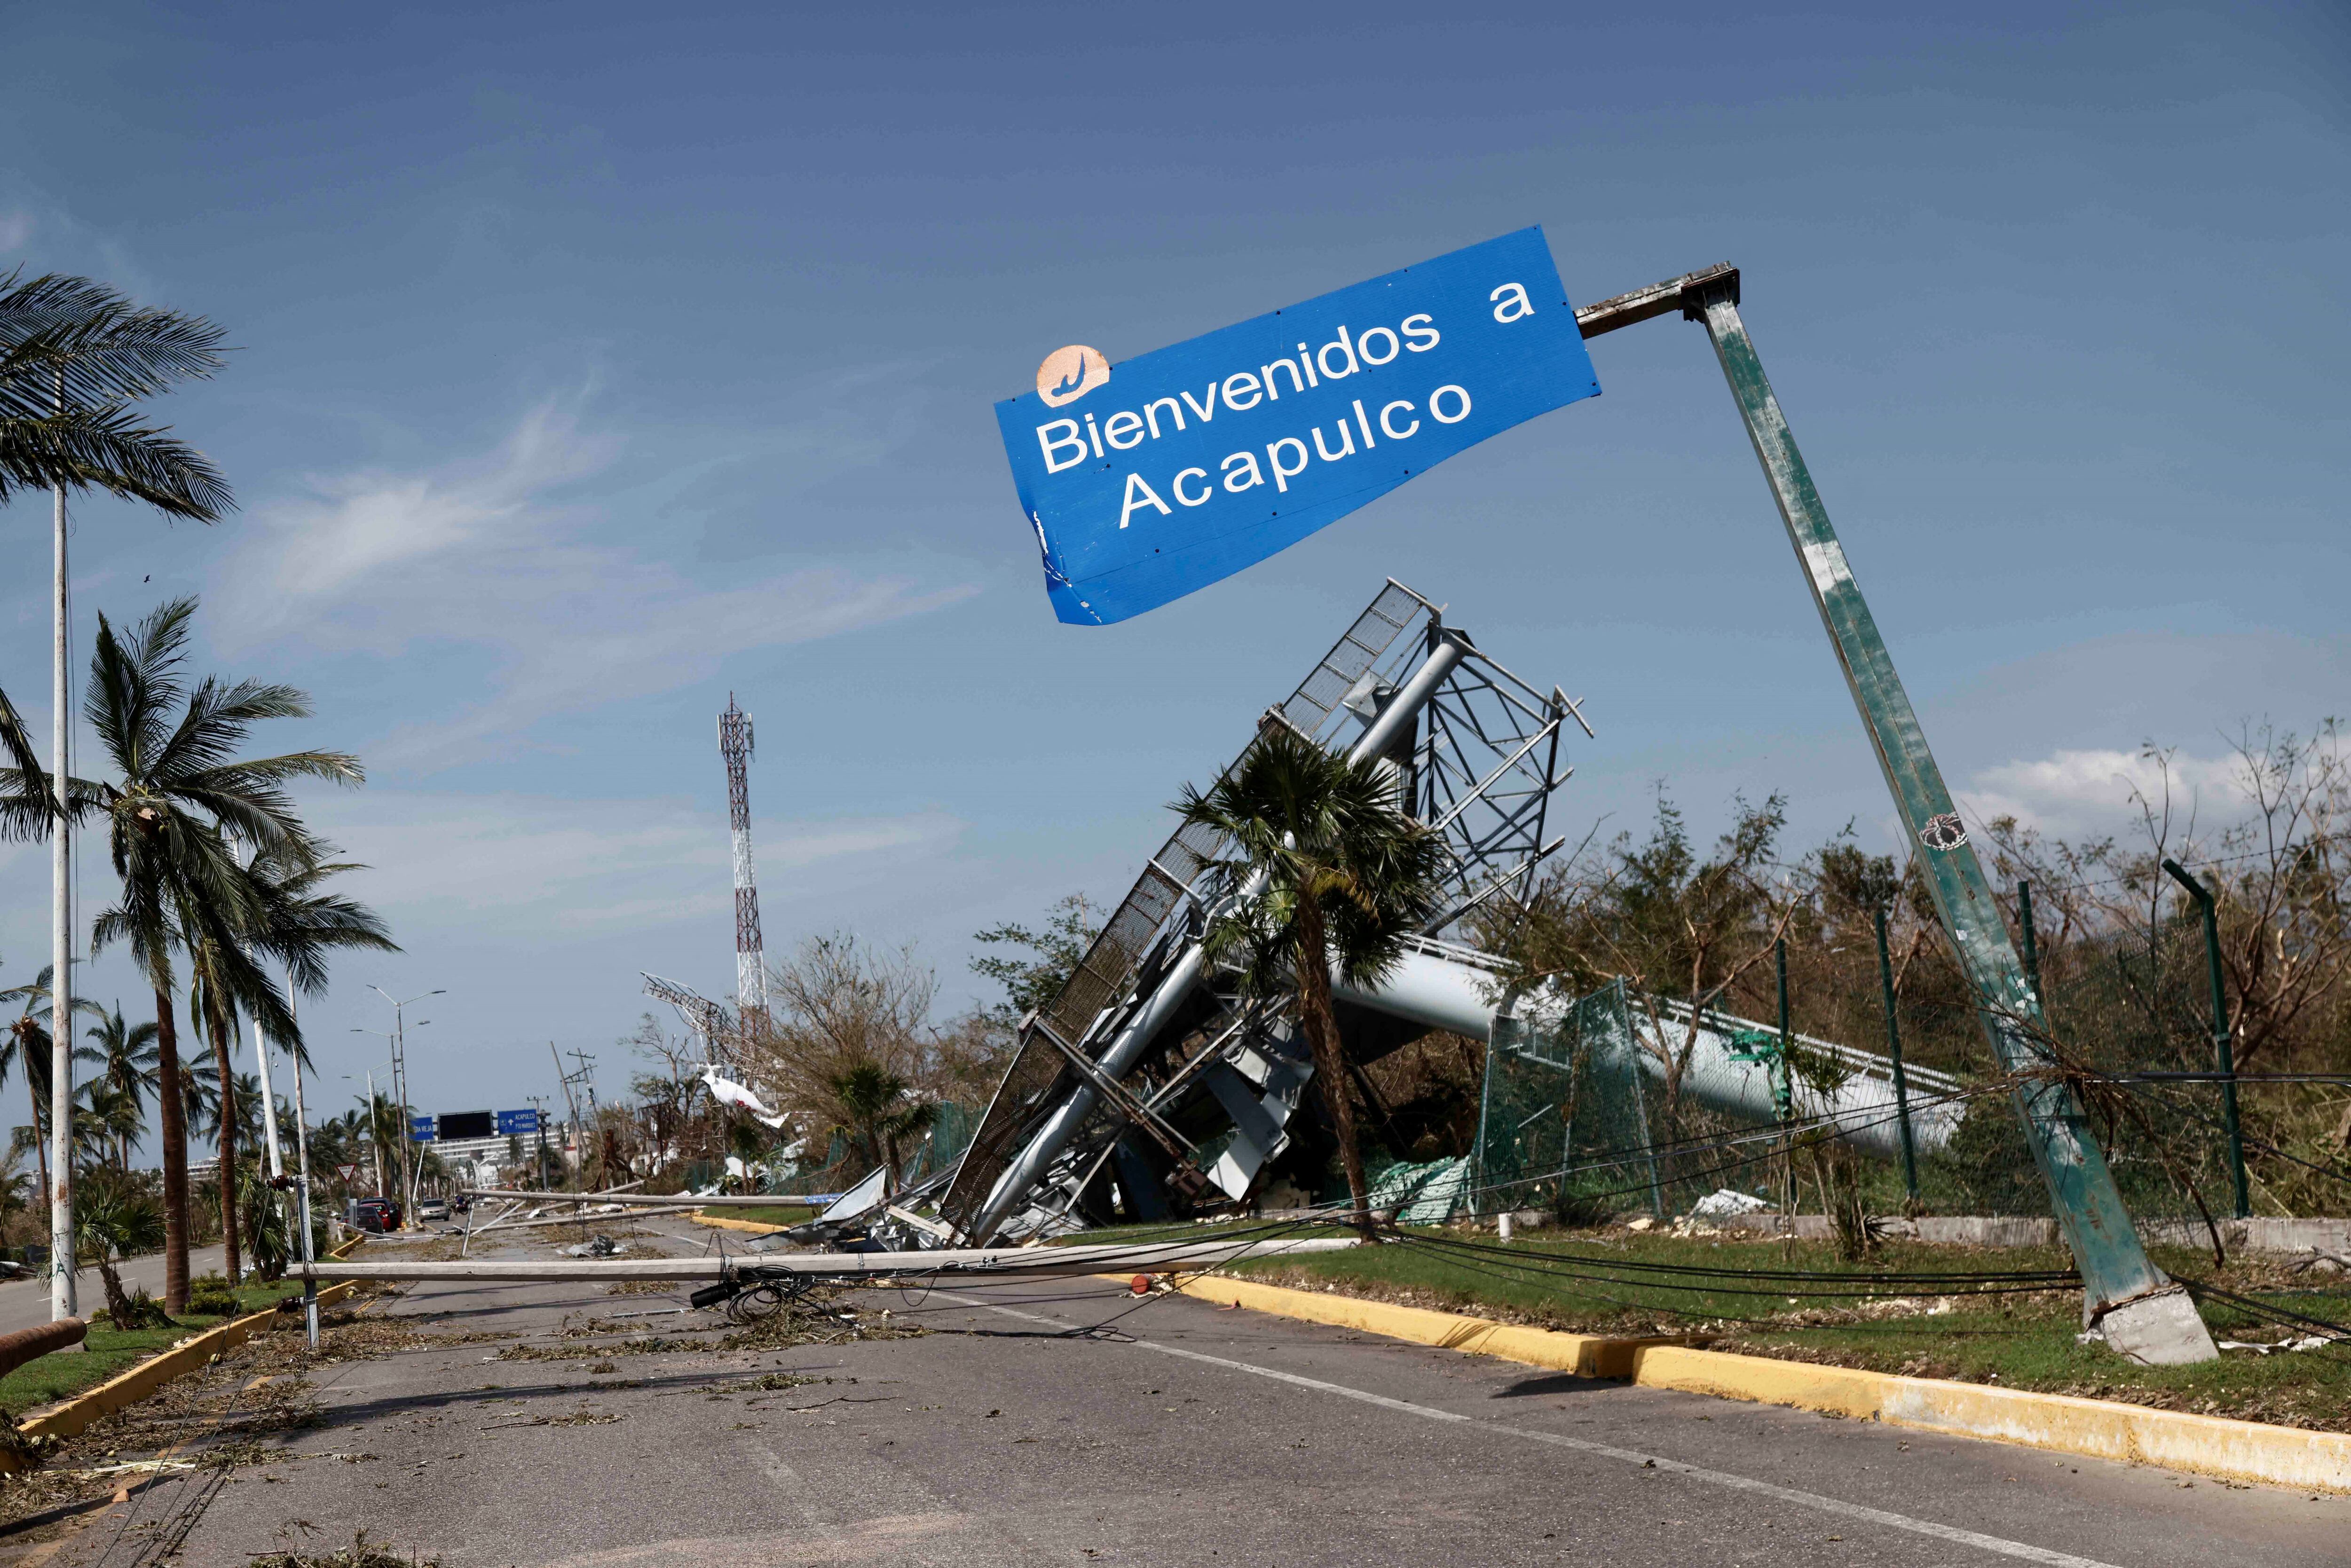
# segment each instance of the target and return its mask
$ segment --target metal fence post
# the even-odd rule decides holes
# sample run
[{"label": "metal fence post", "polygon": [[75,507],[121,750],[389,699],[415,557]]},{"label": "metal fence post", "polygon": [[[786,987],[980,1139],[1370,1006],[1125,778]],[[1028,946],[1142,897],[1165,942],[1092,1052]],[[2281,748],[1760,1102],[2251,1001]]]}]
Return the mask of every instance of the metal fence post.
[{"label": "metal fence post", "polygon": [[1914,1208],[1919,1198],[1913,1132],[1907,1105],[1907,1084],[1896,1006],[1896,1001],[1888,952],[1886,911],[1881,907],[1876,913],[1876,935],[1888,1051],[1894,1091],[1907,1195]]},{"label": "metal fence post", "polygon": [[1793,1118],[1792,1046],[1785,936],[1775,939],[1775,956],[1779,1050],[1779,1078],[1775,1096],[1781,1124],[1783,1152],[1783,1181],[1790,1233],[1792,1239],[1798,1197],[1796,1177],[1793,1166],[1794,1139],[1791,1129]]},{"label": "metal fence post", "polygon": [[2022,949],[2022,962],[2027,978],[2045,1017],[2047,1010],[2047,1000],[2042,984],[2038,965],[2037,945],[2029,881],[2020,881],[2017,887],[2019,920]]},{"label": "metal fence post", "polygon": [[2223,968],[2217,929],[2216,900],[2209,889],[2174,859],[2165,858],[2161,867],[2188,890],[2199,907],[2204,930],[2212,1015],[2212,1036],[2220,1079],[2224,1123],[2232,1176],[2235,1218],[2250,1218],[2249,1186],[2244,1156],[2233,1056],[2227,1010]]}]

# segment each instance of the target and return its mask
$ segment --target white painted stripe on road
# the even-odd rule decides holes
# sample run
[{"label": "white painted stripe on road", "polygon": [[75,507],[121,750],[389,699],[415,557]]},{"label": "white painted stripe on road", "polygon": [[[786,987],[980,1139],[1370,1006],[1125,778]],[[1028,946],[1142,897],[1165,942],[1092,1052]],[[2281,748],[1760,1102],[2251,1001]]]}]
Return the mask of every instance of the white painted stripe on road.
[{"label": "white painted stripe on road", "polygon": [[[1234,1370],[1438,1422],[1460,1425],[1587,1453],[1730,1489],[1762,1495],[1811,1509],[1969,1546],[1992,1553],[2056,1568],[2116,1568],[2116,1564],[1908,1516],[1650,1454],[1552,1433],[1499,1423],[1311,1377],[1128,1335],[1121,1342],[1164,1354]],[[1059,1329],[1072,1327],[1066,1322],[939,1291],[940,1297],[1018,1319]]]}]

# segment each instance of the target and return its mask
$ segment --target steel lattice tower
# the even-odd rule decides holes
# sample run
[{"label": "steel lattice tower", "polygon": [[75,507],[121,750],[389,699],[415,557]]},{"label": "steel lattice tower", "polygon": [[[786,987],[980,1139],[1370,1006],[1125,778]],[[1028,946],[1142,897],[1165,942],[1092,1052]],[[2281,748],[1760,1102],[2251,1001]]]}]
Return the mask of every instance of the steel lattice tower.
[{"label": "steel lattice tower", "polygon": [[739,708],[731,691],[728,707],[718,718],[719,747],[727,772],[735,904],[738,1018],[747,1040],[763,1032],[767,1016],[763,944],[753,866],[747,770],[755,749],[752,720]]}]

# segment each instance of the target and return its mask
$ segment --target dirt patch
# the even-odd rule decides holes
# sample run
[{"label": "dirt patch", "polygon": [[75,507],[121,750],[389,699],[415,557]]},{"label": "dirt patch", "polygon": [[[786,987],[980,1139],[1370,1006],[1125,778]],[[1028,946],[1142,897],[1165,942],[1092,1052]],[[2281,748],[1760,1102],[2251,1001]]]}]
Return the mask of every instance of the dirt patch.
[{"label": "dirt patch", "polygon": [[[318,1427],[323,1409],[306,1374],[314,1369],[409,1350],[505,1336],[434,1334],[366,1311],[338,1310],[322,1314],[322,1345],[315,1352],[307,1344],[298,1316],[289,1314],[199,1372],[170,1383],[152,1396],[100,1420],[72,1438],[41,1445],[39,1468],[0,1478],[0,1523],[14,1524],[58,1511],[99,1502],[158,1473],[149,1462],[162,1457],[170,1467],[242,1469],[297,1457],[266,1438]],[[287,1561],[342,1563],[342,1554]],[[69,1516],[42,1529],[73,1528]]]}]

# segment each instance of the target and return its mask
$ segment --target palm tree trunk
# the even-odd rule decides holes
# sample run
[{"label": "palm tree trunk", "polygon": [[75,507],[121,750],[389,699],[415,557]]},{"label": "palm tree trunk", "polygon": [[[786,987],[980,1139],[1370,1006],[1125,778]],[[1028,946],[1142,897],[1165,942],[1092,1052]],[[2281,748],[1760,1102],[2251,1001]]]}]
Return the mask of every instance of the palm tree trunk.
[{"label": "palm tree trunk", "polygon": [[173,1011],[169,996],[159,988],[156,992],[159,1103],[158,1112],[165,1224],[165,1312],[175,1316],[186,1311],[189,1277],[187,1161],[184,1108]]},{"label": "palm tree trunk", "polygon": [[211,1038],[219,1086],[219,1189],[225,1255],[225,1271],[231,1287],[240,1283],[241,1269],[238,1221],[235,1198],[236,1108],[224,1010],[216,989],[207,986],[204,1013]]},{"label": "palm tree trunk", "polygon": [[50,1203],[47,1140],[41,1135],[43,1125],[40,1095],[31,1070],[29,1051],[22,1051],[19,1054],[26,1061],[27,1091],[32,1103],[32,1119],[29,1124],[36,1135],[35,1147],[38,1157],[42,1199],[45,1206]]},{"label": "palm tree trunk", "polygon": [[1295,967],[1301,1026],[1307,1034],[1315,1066],[1315,1075],[1332,1119],[1353,1209],[1350,1219],[1369,1241],[1373,1228],[1353,1111],[1330,988],[1328,956],[1322,914],[1317,900],[1301,896],[1298,905],[1299,955]]}]

